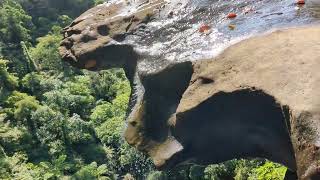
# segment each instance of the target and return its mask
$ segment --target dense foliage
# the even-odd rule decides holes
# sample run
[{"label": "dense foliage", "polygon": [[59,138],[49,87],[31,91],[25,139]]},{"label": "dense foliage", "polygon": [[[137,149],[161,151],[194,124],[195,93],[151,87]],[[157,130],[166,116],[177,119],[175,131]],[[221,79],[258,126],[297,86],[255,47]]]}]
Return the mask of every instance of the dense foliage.
[{"label": "dense foliage", "polygon": [[122,70],[116,69],[98,72],[92,72],[74,69],[61,61],[57,50],[61,37],[60,33],[61,29],[82,12],[96,4],[102,3],[102,0],[1,0],[0,5],[0,163],[0,179],[97,179],[146,179],[150,180],[181,179],[199,180],[204,179],[234,179],[238,180],[247,179],[283,179],[286,168],[268,161],[260,160],[234,160],[218,165],[202,166],[194,165],[182,167],[166,172],[155,171],[150,160],[123,141],[122,134],[126,110],[131,89]]}]

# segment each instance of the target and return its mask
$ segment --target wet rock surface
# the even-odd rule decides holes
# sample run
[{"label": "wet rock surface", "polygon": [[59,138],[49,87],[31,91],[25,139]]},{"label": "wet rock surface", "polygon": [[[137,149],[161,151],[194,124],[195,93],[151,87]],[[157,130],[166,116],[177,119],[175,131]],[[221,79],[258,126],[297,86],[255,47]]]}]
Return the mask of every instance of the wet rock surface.
[{"label": "wet rock surface", "polygon": [[[283,150],[283,154],[278,156],[279,159],[272,157],[266,157],[290,167],[290,163],[285,159],[290,157],[290,149],[282,149],[290,147],[287,143],[292,142],[299,178],[310,176],[305,172],[312,172],[307,168],[315,167],[319,168],[319,164],[320,101],[320,52],[320,26],[280,30],[268,35],[248,39],[230,47],[216,58],[194,63],[194,73],[190,84],[183,96],[177,110],[175,127],[179,132],[179,126],[184,127],[185,121],[198,122],[199,118],[189,117],[194,120],[188,120],[188,114],[197,109],[213,97],[220,97],[221,93],[229,95],[245,90],[258,101],[251,103],[249,97],[240,99],[233,98],[232,106],[228,107],[228,98],[222,99],[220,105],[215,108],[211,105],[203,108],[208,108],[202,113],[208,113],[212,111],[218,111],[210,116],[204,116],[207,122],[209,118],[211,123],[217,121],[220,129],[234,135],[231,139],[235,139],[243,135],[248,135],[248,138],[240,138],[232,148],[219,148],[208,145],[191,145],[192,147],[215,148],[211,151],[219,151],[226,152],[226,149],[240,148],[254,137],[260,139],[255,141],[258,147],[263,147],[265,153],[274,156]],[[239,129],[235,122],[242,121],[238,124],[244,124],[253,117],[255,123],[256,137],[250,129],[241,129],[241,132],[234,134]],[[275,100],[273,104],[261,98],[266,95],[256,94],[261,91]],[[188,142],[197,143],[202,139],[195,133]],[[277,107],[283,109],[272,117],[266,118],[272,114],[269,110]],[[203,83],[203,78],[211,79],[211,83]],[[224,125],[226,121],[223,117],[228,120],[235,118],[231,123]],[[217,130],[213,135],[216,136],[224,133]],[[264,103],[265,107],[259,108],[259,103]],[[187,133],[183,133],[182,139],[188,137]],[[253,150],[255,146],[245,146],[251,147],[245,151]],[[226,146],[224,141],[217,144]],[[284,133],[288,128],[287,135],[278,133]],[[213,142],[208,138],[206,142]],[[219,104],[219,99],[214,102]],[[218,117],[222,113],[222,119]],[[252,107],[253,103],[258,103]],[[217,118],[214,114],[218,114]],[[313,168],[313,172],[317,171]]]},{"label": "wet rock surface", "polygon": [[[123,62],[118,59],[129,58],[135,58],[130,49],[139,55],[138,62],[139,71],[153,72],[160,69],[171,63],[210,58],[218,54],[225,48],[232,44],[249,37],[276,28],[303,25],[319,22],[320,14],[320,4],[315,0],[308,2],[302,6],[298,6],[294,1],[288,0],[283,1],[273,0],[247,1],[227,1],[217,0],[213,1],[205,0],[175,0],[167,1],[163,0],[135,1],[120,1],[116,0],[98,6],[88,11],[76,19],[70,26],[65,28],[64,35],[64,40],[60,49],[64,59],[81,68],[93,69],[101,69],[111,67],[116,65],[121,66]],[[115,62],[110,63],[99,59],[115,59],[114,57],[105,55],[110,53],[96,53],[102,51],[110,51],[118,60]],[[203,33],[199,32],[199,28],[204,24],[210,27],[208,33]],[[235,13],[238,17],[230,19],[226,17],[230,13]],[[131,54],[126,57],[122,57],[124,54]],[[230,31],[230,25],[235,28]]]},{"label": "wet rock surface", "polygon": [[[221,162],[232,158],[249,157],[267,158],[285,165],[298,174],[299,178],[312,179],[319,175],[319,155],[320,73],[320,26],[310,25],[320,23],[320,2],[316,0],[306,1],[306,5],[298,5],[292,1],[261,0],[257,1],[222,1],[196,0],[168,1],[160,0],[138,1],[112,1],[93,8],[83,14],[64,30],[64,39],[61,44],[60,52],[64,60],[79,68],[94,70],[108,69],[113,67],[124,68],[133,90],[130,101],[125,137],[128,143],[149,154],[159,168],[169,168],[178,164],[192,162],[205,164]],[[280,28],[284,30],[270,32]],[[305,27],[293,28],[301,25]]]}]

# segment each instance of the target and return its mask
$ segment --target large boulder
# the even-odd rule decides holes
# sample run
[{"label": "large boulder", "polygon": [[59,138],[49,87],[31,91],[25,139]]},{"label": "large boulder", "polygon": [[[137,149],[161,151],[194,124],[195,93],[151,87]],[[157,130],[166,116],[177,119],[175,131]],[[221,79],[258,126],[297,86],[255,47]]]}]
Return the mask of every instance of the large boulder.
[{"label": "large boulder", "polygon": [[243,41],[228,48],[216,58],[194,63],[194,71],[190,85],[184,94],[177,109],[174,130],[175,137],[186,145],[187,150],[196,154],[194,158],[201,162],[215,161],[219,162],[240,156],[253,156],[264,157],[283,164],[293,170],[297,168],[299,177],[307,177],[319,171],[320,149],[319,135],[320,127],[320,26],[302,28],[279,30],[268,35],[260,36]]},{"label": "large boulder", "polygon": [[[271,33],[270,29],[301,24],[308,24],[319,21],[320,8],[308,3],[297,11],[292,3],[273,0],[266,0],[251,2],[236,2],[175,0],[169,1],[160,0],[144,1],[120,1],[116,0],[94,7],[79,17],[69,26],[64,29],[64,39],[61,44],[60,51],[63,59],[74,66],[91,70],[101,70],[115,67],[124,68],[133,90],[130,100],[125,137],[128,143],[149,154],[158,168],[169,168],[182,163],[191,162],[204,164],[221,162],[234,158],[256,157],[269,159],[287,166],[293,172],[297,172],[300,179],[318,178],[319,173],[319,123],[320,103],[319,99],[320,75],[318,71],[320,64],[320,26],[284,29]],[[238,12],[238,17],[233,20],[225,19],[228,12]],[[212,58],[227,46],[231,46],[217,57]],[[233,44],[254,35],[262,33],[261,35]],[[208,28],[205,32],[198,28]]]}]

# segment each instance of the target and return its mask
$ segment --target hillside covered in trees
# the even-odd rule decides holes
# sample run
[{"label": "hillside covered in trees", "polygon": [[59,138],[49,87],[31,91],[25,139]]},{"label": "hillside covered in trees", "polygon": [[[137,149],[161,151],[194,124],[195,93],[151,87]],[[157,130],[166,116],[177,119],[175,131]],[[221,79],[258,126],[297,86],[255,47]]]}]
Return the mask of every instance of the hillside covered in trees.
[{"label": "hillside covered in trees", "polygon": [[233,160],[223,164],[206,166],[188,165],[165,172],[156,171],[151,162],[147,157],[128,145],[122,138],[122,134],[125,123],[125,116],[130,93],[130,87],[122,70],[118,69],[96,72],[75,69],[61,61],[57,49],[62,38],[60,33],[62,29],[83,12],[93,6],[103,2],[103,0],[0,0],[0,179],[125,179],[129,180],[138,179],[158,180],[163,179],[190,179],[194,180],[203,179],[283,179],[287,168],[265,160]]}]

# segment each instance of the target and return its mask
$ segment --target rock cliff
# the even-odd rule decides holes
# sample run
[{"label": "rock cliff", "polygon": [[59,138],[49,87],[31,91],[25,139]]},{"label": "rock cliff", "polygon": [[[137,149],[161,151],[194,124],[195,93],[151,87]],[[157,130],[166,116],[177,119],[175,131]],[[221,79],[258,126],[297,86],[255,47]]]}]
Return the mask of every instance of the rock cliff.
[{"label": "rock cliff", "polygon": [[[216,58],[194,63],[194,72],[189,86],[183,96],[177,110],[175,122],[176,135],[181,142],[190,142],[191,151],[199,151],[200,159],[206,161],[211,155],[205,152],[214,152],[212,156],[217,156],[223,160],[230,159],[227,151],[232,151],[233,156],[241,152],[245,154],[251,151],[259,152],[270,159],[282,163],[295,170],[294,159],[289,156],[294,155],[299,176],[308,176],[304,172],[316,171],[315,167],[319,168],[319,162],[320,154],[319,150],[320,114],[320,42],[320,26],[281,30],[276,31],[271,34],[248,39],[230,47]],[[203,123],[199,128],[201,133],[190,134],[190,130]],[[290,140],[292,143],[292,150]]]},{"label": "rock cliff", "polygon": [[[234,158],[256,157],[265,158],[285,165],[301,179],[316,179],[319,175],[320,163],[319,141],[320,105],[320,27],[315,25],[306,27],[284,29],[283,27],[310,24],[318,22],[320,9],[308,3],[298,11],[293,3],[268,0],[251,2],[189,1],[169,1],[155,0],[153,1],[112,1],[91,9],[79,17],[69,26],[64,29],[64,39],[61,44],[60,52],[64,60],[79,68],[98,70],[116,67],[124,69],[133,89],[130,102],[125,137],[128,143],[149,154],[158,168],[166,168],[188,162],[205,164],[222,162]],[[230,11],[238,14],[237,18],[232,20],[225,18]],[[219,55],[212,58],[227,46],[230,46]],[[272,28],[281,28],[281,30],[270,32]],[[206,27],[206,32],[202,31],[201,27]]]}]

